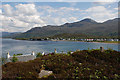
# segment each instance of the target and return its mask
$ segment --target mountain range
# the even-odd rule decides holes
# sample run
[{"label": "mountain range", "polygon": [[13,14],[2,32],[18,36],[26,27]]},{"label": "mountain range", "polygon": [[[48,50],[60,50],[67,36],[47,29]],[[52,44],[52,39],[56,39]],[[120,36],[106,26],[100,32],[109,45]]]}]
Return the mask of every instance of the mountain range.
[{"label": "mountain range", "polygon": [[105,37],[109,37],[114,38],[118,37],[118,23],[120,23],[120,18],[117,18],[103,22],[104,23],[99,23],[91,19],[87,18],[80,21],[71,23],[66,23],[62,25],[57,26],[51,25],[49,25],[41,27],[36,27],[29,30],[23,33],[15,35],[13,36],[12,34],[12,38],[37,38],[52,37],[73,37],[86,38]]},{"label": "mountain range", "polygon": [[0,32],[0,37],[5,37],[3,38],[8,37],[9,38],[17,36],[17,35],[23,33],[21,32],[2,32],[1,34]]}]

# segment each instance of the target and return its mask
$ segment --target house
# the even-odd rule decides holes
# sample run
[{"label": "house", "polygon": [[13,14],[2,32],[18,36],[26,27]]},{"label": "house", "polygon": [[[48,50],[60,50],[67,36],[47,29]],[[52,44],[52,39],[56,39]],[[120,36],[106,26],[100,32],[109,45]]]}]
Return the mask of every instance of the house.
[{"label": "house", "polygon": [[114,41],[119,41],[119,39],[114,39]]},{"label": "house", "polygon": [[114,41],[114,39],[107,39],[107,41]]},{"label": "house", "polygon": [[[25,55],[21,55],[15,56],[15,57],[19,60],[18,61],[22,62],[26,62],[30,60],[34,60],[36,57],[34,52],[32,52],[32,54]],[[11,56],[10,55],[8,51],[7,56],[7,62],[12,62],[12,59],[14,56]]]}]

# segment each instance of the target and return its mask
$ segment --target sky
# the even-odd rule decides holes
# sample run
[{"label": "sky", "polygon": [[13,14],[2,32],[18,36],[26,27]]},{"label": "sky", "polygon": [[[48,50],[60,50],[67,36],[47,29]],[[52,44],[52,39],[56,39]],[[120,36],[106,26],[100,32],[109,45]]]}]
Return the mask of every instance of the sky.
[{"label": "sky", "polygon": [[4,1],[6,2],[2,2],[2,3],[0,6],[0,22],[3,22],[1,23],[0,24],[0,31],[11,32],[24,32],[34,27],[42,27],[48,25],[61,25],[67,23],[71,23],[79,21],[86,18],[90,18],[98,22],[103,22],[107,20],[117,18],[118,16],[118,2],[112,2],[113,0],[110,2],[74,2],[63,2],[62,0],[58,0],[62,2],[58,2],[22,2],[9,2],[6,0]]},{"label": "sky", "polygon": [[120,0],[0,0],[2,2],[118,2]]}]

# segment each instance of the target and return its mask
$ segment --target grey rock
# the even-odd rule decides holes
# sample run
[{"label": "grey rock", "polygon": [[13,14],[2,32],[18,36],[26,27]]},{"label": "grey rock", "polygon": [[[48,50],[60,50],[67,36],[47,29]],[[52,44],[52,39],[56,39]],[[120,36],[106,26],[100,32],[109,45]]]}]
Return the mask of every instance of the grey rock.
[{"label": "grey rock", "polygon": [[104,47],[100,47],[100,51],[103,52],[104,52]]},{"label": "grey rock", "polygon": [[39,74],[39,78],[41,78],[45,76],[48,76],[54,73],[52,71],[42,70],[41,71]]}]

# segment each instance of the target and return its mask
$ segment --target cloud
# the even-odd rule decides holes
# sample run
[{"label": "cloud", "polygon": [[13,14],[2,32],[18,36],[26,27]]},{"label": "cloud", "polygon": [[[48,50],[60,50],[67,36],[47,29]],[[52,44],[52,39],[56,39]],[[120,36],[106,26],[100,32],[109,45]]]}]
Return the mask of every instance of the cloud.
[{"label": "cloud", "polygon": [[96,6],[89,8],[85,11],[90,12],[99,12],[106,11],[106,8],[103,6]]},{"label": "cloud", "polygon": [[[0,32],[5,31],[4,29],[0,28]],[[1,34],[0,33],[0,35],[1,35]]]},{"label": "cloud", "polygon": [[111,3],[119,2],[119,0],[95,0],[92,2],[96,4],[104,5],[113,4]]},{"label": "cloud", "polygon": [[29,25],[29,24],[24,22],[17,19],[11,19],[11,22],[13,26],[18,27],[28,27]]},{"label": "cloud", "polygon": [[68,7],[64,7],[54,8],[50,6],[39,6],[38,9],[43,13],[44,13],[42,16],[43,22],[44,20],[46,24],[49,24],[54,25],[54,24],[56,25],[60,25],[65,23],[68,22],[76,21],[75,17],[74,19],[70,19],[72,15],[73,16],[75,16],[71,14],[75,14],[73,13],[78,12],[82,11],[78,8]]},{"label": "cloud", "polygon": [[0,8],[2,8],[2,4],[0,2]]},{"label": "cloud", "polygon": [[12,0],[11,1],[9,0],[4,0],[1,2],[91,2],[100,1],[107,2],[118,1],[120,0],[26,0],[28,1],[24,0],[14,0],[16,1]]},{"label": "cloud", "polygon": [[61,7],[60,10],[71,11],[79,11],[81,9],[70,7]]},{"label": "cloud", "polygon": [[8,4],[4,5],[3,4],[4,14],[8,16],[12,16],[14,12],[12,7]]},{"label": "cloud", "polygon": [[103,22],[109,19],[113,19],[113,18],[117,17],[118,13],[117,15],[117,11],[116,13],[111,10],[108,9],[103,6],[96,6],[89,8],[86,10],[85,10],[91,18],[92,18],[98,21],[99,22]]},{"label": "cloud", "polygon": [[[7,29],[5,28],[9,29],[9,32],[13,31],[17,31],[22,30],[20,31],[25,31],[33,27],[39,27],[37,26],[41,27],[45,25],[43,21],[39,19],[35,18],[35,16],[25,16],[21,17],[22,16],[15,17],[17,16],[13,17],[9,17],[5,16],[2,18],[3,29]],[[34,19],[32,18],[34,17]]]},{"label": "cloud", "polygon": [[[40,16],[34,4],[19,4],[14,7],[10,6],[9,4],[5,4],[4,6],[3,4],[3,15],[0,15],[0,16],[3,26],[3,29],[9,31],[9,32],[13,31],[11,32],[22,31],[26,31],[31,28],[33,27],[37,27],[37,26],[41,27],[47,24],[45,24],[45,23]],[[2,11],[0,9],[0,14],[1,14]],[[14,8],[16,9],[13,9]]]},{"label": "cloud", "polygon": [[0,9],[0,15],[2,15],[2,9]]},{"label": "cloud", "polygon": [[2,10],[0,8],[0,28],[2,28],[2,21],[4,16],[2,14]]},{"label": "cloud", "polygon": [[32,15],[37,14],[37,11],[34,4],[19,4],[15,6],[17,10],[16,13],[21,14],[28,15]]},{"label": "cloud", "polygon": [[72,22],[77,21],[79,20],[75,17],[70,17],[69,20]]},{"label": "cloud", "polygon": [[[73,6],[68,7],[63,6],[59,7],[54,7],[46,5],[41,5],[41,6],[29,3],[27,4],[17,4],[13,6],[12,6],[9,4],[4,4],[3,7],[3,13],[1,9],[0,8],[0,17],[2,20],[3,25],[3,29],[10,32],[22,31],[26,31],[34,27],[40,27],[48,25],[61,25],[65,23],[70,23],[78,21],[82,19],[82,18],[86,18],[88,17],[100,22],[102,22],[108,19],[111,19],[116,17],[117,16],[117,12],[115,13],[111,8],[111,11],[108,7],[108,9],[102,5],[103,6],[96,6],[88,8],[89,9],[81,10],[80,8],[74,7],[72,7],[77,4],[70,4]],[[3,15],[1,15],[2,12]]]},{"label": "cloud", "polygon": [[30,23],[41,24],[39,23],[44,24],[44,21],[39,17],[41,16],[35,15],[31,15],[29,16],[25,15],[27,16],[21,15],[17,16],[16,18],[27,23]]},{"label": "cloud", "polygon": [[13,17],[2,16],[2,18],[3,22],[2,20],[3,26],[10,28],[8,27],[27,27],[29,24],[19,20]]},{"label": "cloud", "polygon": [[113,8],[116,10],[118,10],[118,6],[117,8]]},{"label": "cloud", "polygon": [[2,14],[2,10],[0,8],[0,14]]},{"label": "cloud", "polygon": [[110,3],[115,2],[119,2],[119,0],[93,0],[93,2],[100,2],[98,3],[103,2],[103,3],[106,2]]}]

